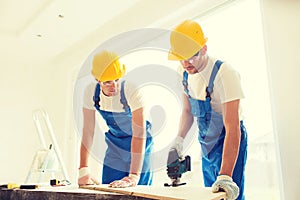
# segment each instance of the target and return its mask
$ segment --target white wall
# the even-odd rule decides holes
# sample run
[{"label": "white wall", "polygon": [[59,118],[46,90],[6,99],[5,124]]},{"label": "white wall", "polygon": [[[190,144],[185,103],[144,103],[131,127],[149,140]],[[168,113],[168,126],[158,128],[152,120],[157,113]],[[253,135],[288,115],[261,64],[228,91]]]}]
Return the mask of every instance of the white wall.
[{"label": "white wall", "polygon": [[278,172],[276,162],[273,133],[268,79],[265,54],[262,25],[261,13],[259,0],[244,0],[235,2],[235,3],[208,15],[197,19],[203,26],[208,39],[208,53],[211,55],[228,62],[239,72],[245,96],[241,101],[244,118],[244,123],[248,133],[248,149],[245,180],[245,193],[247,199],[276,199],[279,193],[278,184]]},{"label": "white wall", "polygon": [[291,200],[299,199],[298,195],[298,191],[300,183],[300,157],[298,154],[299,150],[299,136],[300,130],[299,123],[300,105],[299,107],[300,95],[298,94],[300,82],[299,76],[300,72],[300,62],[299,51],[300,41],[299,37],[300,33],[300,2],[293,0],[282,0],[278,1],[272,0],[262,0],[262,11],[265,31],[264,35],[265,39],[268,63],[269,76],[272,104],[273,117],[277,148],[280,157],[281,177],[282,194],[281,195],[282,199]]},{"label": "white wall", "polygon": [[[34,155],[36,151],[42,147],[33,121],[32,114],[35,109],[44,108],[48,111],[60,148],[64,149],[64,127],[66,123],[66,111],[67,95],[67,78],[63,77],[67,74],[66,71],[54,69],[50,63],[37,63],[33,62],[29,63],[24,62],[20,59],[12,60],[2,60],[1,61],[0,87],[1,95],[0,115],[1,113],[1,134],[1,142],[0,149],[2,153],[0,157],[1,169],[1,177],[0,182],[24,182]],[[31,65],[43,67],[33,69]]]},{"label": "white wall", "polygon": [[0,108],[1,118],[0,122],[1,132],[0,131],[1,139],[0,151],[2,152],[0,157],[1,169],[1,182],[10,181],[9,182],[25,180],[25,176],[33,155],[33,153],[39,146],[38,135],[33,131],[35,131],[31,115],[33,110],[40,106],[44,106],[45,94],[49,89],[49,85],[45,84],[42,79],[48,76],[49,72],[46,68],[44,71],[33,72],[29,70],[30,66],[26,63],[22,62],[18,59],[14,60],[5,60],[1,60],[0,87],[1,95],[0,99],[1,103]]}]

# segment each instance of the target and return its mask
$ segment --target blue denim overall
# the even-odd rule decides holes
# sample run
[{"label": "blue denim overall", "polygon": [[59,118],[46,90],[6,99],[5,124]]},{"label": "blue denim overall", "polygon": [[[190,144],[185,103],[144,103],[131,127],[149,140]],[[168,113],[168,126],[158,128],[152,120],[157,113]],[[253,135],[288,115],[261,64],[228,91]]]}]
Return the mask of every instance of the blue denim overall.
[{"label": "blue denim overall", "polygon": [[[222,63],[221,61],[217,61],[214,66],[211,74],[208,86],[206,89],[206,98],[204,101],[191,98],[189,94],[188,85],[188,73],[184,70],[183,77],[183,84],[186,95],[189,97],[189,103],[190,101],[192,115],[197,118],[198,129],[199,131],[198,140],[200,144],[202,152],[202,167],[204,182],[205,187],[211,187],[214,182],[215,182],[220,170],[222,160],[223,146],[225,136],[226,132],[223,124],[223,120],[222,115],[217,113],[212,110],[210,102],[211,100],[210,94],[213,92],[214,80],[217,73]],[[233,180],[238,186],[240,190],[240,194],[237,199],[241,200],[244,199],[244,174],[247,155],[247,133],[242,120],[240,123],[241,137],[239,153],[237,161],[234,169],[233,176]]]},{"label": "blue denim overall", "polygon": [[[124,88],[125,80],[121,84],[121,92],[120,90],[121,97],[120,102],[123,104],[124,112],[111,112],[105,111],[100,109],[100,94],[101,90],[99,82],[96,86],[94,95],[93,99],[95,108],[99,111],[106,123],[109,129],[105,134],[105,141],[107,145],[107,148],[104,160],[102,176],[102,184],[108,184],[115,180],[119,180],[126,176],[128,176],[130,171],[131,157],[132,124],[132,114],[124,93]],[[146,131],[147,136],[145,150],[144,159],[141,176],[138,185],[152,185],[152,180],[153,174],[150,170],[150,155],[152,150],[153,144],[151,133],[151,125],[147,120],[146,125]]]}]

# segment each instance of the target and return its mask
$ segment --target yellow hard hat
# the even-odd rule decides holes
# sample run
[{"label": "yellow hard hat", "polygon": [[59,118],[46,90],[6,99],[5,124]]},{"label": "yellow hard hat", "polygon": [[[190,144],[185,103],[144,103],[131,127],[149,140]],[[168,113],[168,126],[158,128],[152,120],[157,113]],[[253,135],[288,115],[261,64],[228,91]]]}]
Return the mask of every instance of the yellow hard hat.
[{"label": "yellow hard hat", "polygon": [[121,64],[119,61],[119,57],[116,53],[107,51],[102,51],[94,56],[93,60],[91,73],[97,80],[102,82],[107,81],[115,80],[120,78],[125,74],[126,70],[125,65]]},{"label": "yellow hard hat", "polygon": [[205,37],[201,27],[197,22],[190,20],[185,20],[176,27],[174,29],[171,33],[170,38],[170,42],[171,48],[168,55],[168,59],[171,60],[185,60],[190,58],[194,55],[206,44],[207,40],[207,38]]}]

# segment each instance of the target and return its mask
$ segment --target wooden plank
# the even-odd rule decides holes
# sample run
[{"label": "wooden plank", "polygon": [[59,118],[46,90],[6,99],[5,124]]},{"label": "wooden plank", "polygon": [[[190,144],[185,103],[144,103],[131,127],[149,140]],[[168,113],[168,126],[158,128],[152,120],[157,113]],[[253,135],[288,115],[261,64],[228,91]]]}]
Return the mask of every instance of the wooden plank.
[{"label": "wooden plank", "polygon": [[120,200],[149,200],[148,198],[129,195],[123,195],[115,193],[110,193],[93,190],[79,189],[66,189],[62,187],[60,188],[44,188],[28,190],[24,189],[0,189],[0,200],[82,200],[82,199],[113,200],[117,199]]},{"label": "wooden plank", "polygon": [[226,192],[212,193],[210,188],[205,188],[197,186],[187,186],[187,185],[176,187],[166,187],[144,186],[140,186],[125,188],[112,188],[107,185],[103,184],[104,185],[96,185],[82,186],[79,188],[109,192],[112,192],[127,195],[142,197],[154,199],[175,200],[188,199],[215,200],[226,199]]}]

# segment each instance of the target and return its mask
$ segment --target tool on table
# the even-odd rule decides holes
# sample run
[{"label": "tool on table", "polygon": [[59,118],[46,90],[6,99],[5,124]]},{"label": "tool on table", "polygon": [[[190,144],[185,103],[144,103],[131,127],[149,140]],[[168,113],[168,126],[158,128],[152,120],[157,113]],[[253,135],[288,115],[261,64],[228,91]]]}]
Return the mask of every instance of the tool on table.
[{"label": "tool on table", "polygon": [[35,189],[40,187],[38,185],[26,184],[22,185],[13,183],[7,183],[9,184],[0,185],[0,188],[13,189]]},{"label": "tool on table", "polygon": [[57,186],[64,186],[72,184],[67,180],[61,180],[55,179],[51,179],[50,181],[50,185],[54,187]]},{"label": "tool on table", "polygon": [[180,179],[182,174],[188,171],[191,171],[191,163],[190,156],[185,156],[185,158],[180,158],[176,150],[177,149],[171,149],[168,156],[167,167],[167,173],[171,180],[171,184],[165,183],[164,186],[169,186],[176,187],[181,185],[185,185],[187,183],[180,183]]}]

